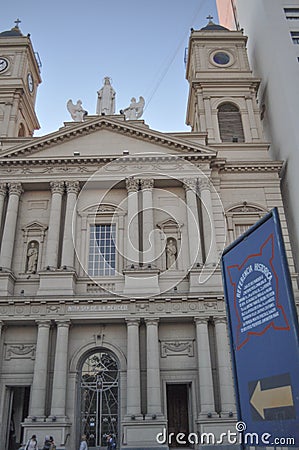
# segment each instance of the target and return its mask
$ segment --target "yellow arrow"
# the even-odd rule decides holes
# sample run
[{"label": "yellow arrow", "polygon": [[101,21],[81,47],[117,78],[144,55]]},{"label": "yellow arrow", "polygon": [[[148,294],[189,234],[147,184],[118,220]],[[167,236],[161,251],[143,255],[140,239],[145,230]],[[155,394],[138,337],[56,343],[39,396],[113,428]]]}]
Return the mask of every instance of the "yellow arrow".
[{"label": "yellow arrow", "polygon": [[265,418],[264,409],[275,408],[293,406],[294,403],[292,393],[291,386],[284,386],[265,390],[261,390],[261,384],[259,380],[254,391],[250,400],[250,402],[264,420]]}]

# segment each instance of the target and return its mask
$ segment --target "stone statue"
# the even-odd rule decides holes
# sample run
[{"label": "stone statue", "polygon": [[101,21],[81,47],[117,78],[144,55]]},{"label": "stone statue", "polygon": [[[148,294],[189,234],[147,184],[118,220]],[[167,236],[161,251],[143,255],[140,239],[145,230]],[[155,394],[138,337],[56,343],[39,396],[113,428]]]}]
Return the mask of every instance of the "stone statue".
[{"label": "stone statue", "polygon": [[37,268],[38,254],[38,243],[31,241],[28,247],[27,256],[27,273],[35,273]]},{"label": "stone statue", "polygon": [[114,90],[111,85],[110,78],[105,76],[104,81],[104,86],[97,92],[98,96],[96,114],[103,115],[113,115],[115,112],[115,98],[116,94]]},{"label": "stone statue", "polygon": [[72,100],[70,98],[67,103],[67,108],[72,118],[75,122],[82,122],[87,114],[88,114],[87,111],[84,110],[82,106],[82,101],[80,100],[78,100],[76,104],[73,104]]},{"label": "stone statue", "polygon": [[124,109],[123,112],[127,120],[135,120],[141,117],[143,113],[145,102],[144,98],[141,95],[138,102],[136,102],[136,98],[133,97],[131,100],[130,106]]},{"label": "stone statue", "polygon": [[166,268],[168,269],[172,267],[175,263],[177,256],[177,247],[175,239],[170,238],[170,239],[167,240],[166,249]]}]

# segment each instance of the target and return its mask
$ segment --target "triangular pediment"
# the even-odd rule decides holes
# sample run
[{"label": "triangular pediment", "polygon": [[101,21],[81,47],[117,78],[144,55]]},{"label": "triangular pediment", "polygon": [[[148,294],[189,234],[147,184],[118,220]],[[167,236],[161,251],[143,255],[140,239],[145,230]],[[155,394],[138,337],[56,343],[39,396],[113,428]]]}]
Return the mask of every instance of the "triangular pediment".
[{"label": "triangular pediment", "polygon": [[154,153],[166,153],[170,155],[195,154],[202,159],[210,159],[216,156],[215,151],[201,144],[157,131],[151,129],[141,121],[127,121],[121,116],[93,116],[82,122],[78,123],[74,122],[68,123],[56,132],[38,138],[34,138],[30,141],[13,147],[5,151],[0,155],[1,159],[45,159],[102,158],[109,157],[116,158],[124,155],[137,156]]},{"label": "triangular pediment", "polygon": [[35,221],[32,222],[26,225],[23,229],[23,230],[28,232],[29,231],[34,231],[39,230],[43,231],[47,230],[48,226],[45,225],[39,222]]}]

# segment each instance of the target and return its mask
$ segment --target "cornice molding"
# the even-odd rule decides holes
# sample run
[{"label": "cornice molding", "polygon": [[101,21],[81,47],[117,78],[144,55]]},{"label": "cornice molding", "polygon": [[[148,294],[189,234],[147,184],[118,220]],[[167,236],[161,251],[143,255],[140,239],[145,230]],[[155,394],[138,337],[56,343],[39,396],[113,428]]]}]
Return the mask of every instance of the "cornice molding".
[{"label": "cornice molding", "polygon": [[249,161],[243,161],[241,162],[234,162],[236,163],[231,162],[226,164],[219,168],[219,172],[232,173],[248,173],[255,172],[253,173],[260,172],[274,172],[279,174],[283,166],[283,162],[277,161],[272,161],[274,162],[268,161],[258,162],[254,163]]},{"label": "cornice molding", "polygon": [[147,142],[155,143],[172,150],[186,152],[191,152],[199,154],[203,158],[212,158],[216,155],[215,151],[200,145],[175,137],[170,137],[169,135],[138,125],[133,125],[131,120],[129,124],[125,121],[120,121],[120,119],[113,119],[101,116],[88,120],[81,123],[68,126],[48,135],[34,139],[29,142],[23,143],[21,145],[13,147],[2,153],[1,159],[25,157],[35,153],[78,137],[85,136],[89,134],[103,129],[110,130],[141,139]]}]

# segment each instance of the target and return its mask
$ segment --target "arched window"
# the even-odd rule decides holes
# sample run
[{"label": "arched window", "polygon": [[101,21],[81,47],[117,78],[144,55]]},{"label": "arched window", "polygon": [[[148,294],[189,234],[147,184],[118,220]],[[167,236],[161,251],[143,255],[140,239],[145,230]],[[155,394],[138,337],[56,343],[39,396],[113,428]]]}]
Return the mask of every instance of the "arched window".
[{"label": "arched window", "polygon": [[265,215],[268,211],[256,205],[250,204],[249,205],[245,200],[242,205],[238,205],[231,208],[226,212],[227,224],[228,236],[230,244],[232,242],[245,232],[261,218]]},{"label": "arched window", "polygon": [[244,142],[244,135],[241,116],[240,112],[237,106],[231,103],[226,102],[228,103],[224,103],[218,107],[218,119],[220,135],[222,142]]},{"label": "arched window", "polygon": [[86,433],[89,448],[103,448],[107,446],[106,439],[106,435],[111,434],[117,442],[118,435],[119,421],[119,366],[115,355],[108,351],[102,350],[97,350],[86,357],[82,366],[80,380],[81,415],[80,420],[81,430],[80,428],[81,435]]}]

